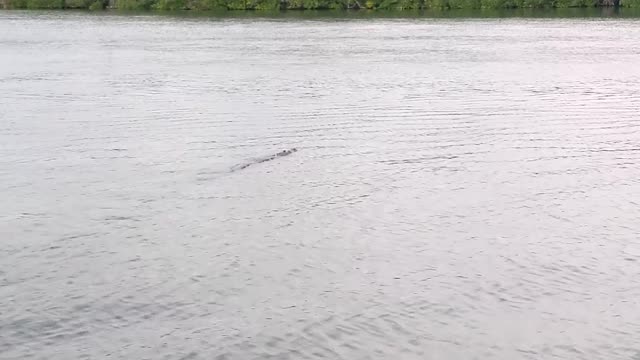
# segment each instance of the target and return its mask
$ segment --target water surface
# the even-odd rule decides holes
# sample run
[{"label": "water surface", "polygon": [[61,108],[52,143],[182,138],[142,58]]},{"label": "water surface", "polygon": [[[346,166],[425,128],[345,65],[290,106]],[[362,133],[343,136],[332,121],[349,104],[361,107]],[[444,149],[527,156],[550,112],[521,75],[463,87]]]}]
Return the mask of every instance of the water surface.
[{"label": "water surface", "polygon": [[[640,71],[640,21],[619,18],[527,19],[401,19],[183,18],[142,15],[120,16],[76,13],[0,12],[0,358],[5,359],[580,359],[638,359],[640,355]],[[297,153],[260,162],[279,151],[296,147]]]}]

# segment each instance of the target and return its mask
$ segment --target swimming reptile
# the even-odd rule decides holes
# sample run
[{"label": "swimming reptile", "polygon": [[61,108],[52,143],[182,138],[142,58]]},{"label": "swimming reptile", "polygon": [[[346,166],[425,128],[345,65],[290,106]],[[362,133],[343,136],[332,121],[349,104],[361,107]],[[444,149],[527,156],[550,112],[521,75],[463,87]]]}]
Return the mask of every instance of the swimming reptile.
[{"label": "swimming reptile", "polygon": [[260,158],[258,158],[251,162],[243,164],[236,165],[231,168],[231,172],[242,170],[252,165],[262,163],[273,160],[277,158],[287,156],[298,151],[297,148],[286,149],[275,154]]}]

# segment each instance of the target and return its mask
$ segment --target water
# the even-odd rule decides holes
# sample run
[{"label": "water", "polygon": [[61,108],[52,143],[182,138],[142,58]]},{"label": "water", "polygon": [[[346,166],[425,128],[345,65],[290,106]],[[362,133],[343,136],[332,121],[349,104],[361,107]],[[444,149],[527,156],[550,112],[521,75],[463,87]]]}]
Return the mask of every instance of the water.
[{"label": "water", "polygon": [[[638,359],[640,355],[640,67],[640,21],[620,18],[542,19],[237,19],[96,15],[77,13],[0,12],[0,359]],[[282,150],[296,147],[298,152],[261,162]]]}]

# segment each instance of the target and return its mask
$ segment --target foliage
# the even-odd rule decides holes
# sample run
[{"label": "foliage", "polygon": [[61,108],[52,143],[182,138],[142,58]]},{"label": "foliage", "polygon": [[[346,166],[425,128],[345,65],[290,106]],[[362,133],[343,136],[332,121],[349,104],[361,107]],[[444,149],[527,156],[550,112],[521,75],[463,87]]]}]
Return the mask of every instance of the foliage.
[{"label": "foliage", "polygon": [[551,3],[547,0],[522,0],[522,1],[519,5],[519,7],[528,8],[543,8],[552,7]]},{"label": "foliage", "polygon": [[6,3],[6,7],[12,9],[10,8],[17,9],[23,9],[27,8],[27,1],[25,0],[10,0]]},{"label": "foliage", "polygon": [[227,9],[232,10],[248,10],[249,8],[247,5],[247,1],[245,0],[229,0],[225,1]]},{"label": "foliage", "polygon": [[280,0],[255,0],[254,5],[254,9],[259,10],[278,10],[280,7]]},{"label": "foliage", "polygon": [[[123,10],[148,10],[171,11],[189,10],[200,11],[231,10],[256,10],[267,11],[290,10],[312,10],[345,9],[349,1],[354,5],[356,0],[115,0],[115,8]],[[564,8],[605,6],[613,4],[613,0],[358,0],[359,6],[371,10],[412,10],[485,9],[536,8]],[[106,0],[3,0],[8,8],[49,9],[59,9],[63,8],[100,10],[105,8]],[[640,0],[621,0],[621,6],[640,8]]]},{"label": "foliage", "polygon": [[148,10],[152,8],[155,3],[155,0],[116,0],[115,7],[121,10]]},{"label": "foliage", "polygon": [[424,4],[423,0],[382,0],[376,9],[393,10],[416,10],[424,8]]},{"label": "foliage", "polygon": [[430,9],[440,10],[449,8],[448,7],[448,1],[446,0],[425,0],[425,8]]},{"label": "foliage", "polygon": [[198,11],[223,10],[227,10],[226,0],[192,0],[188,2],[187,7],[190,9]]},{"label": "foliage", "polygon": [[105,4],[102,0],[98,0],[94,2],[89,6],[90,11],[91,10],[94,11],[98,10],[102,10],[105,8]]},{"label": "foliage", "polygon": [[64,0],[64,8],[73,9],[84,9],[89,8],[94,0]]},{"label": "foliage", "polygon": [[65,5],[64,0],[14,0],[10,2],[10,8],[23,9],[62,9]]},{"label": "foliage", "polygon": [[448,8],[453,9],[479,9],[483,6],[481,0],[448,0]]},{"label": "foliage", "polygon": [[590,7],[595,6],[595,4],[593,0],[553,0],[552,6],[558,8],[564,8],[585,7]]},{"label": "foliage", "polygon": [[295,10],[300,10],[304,9],[304,4],[303,0],[290,0],[286,2],[286,9]]},{"label": "foliage", "polygon": [[159,0],[154,5],[153,3],[152,8],[156,10],[167,11],[172,11],[181,10],[186,8],[186,5],[185,0]]},{"label": "foliage", "polygon": [[521,7],[518,5],[520,5],[518,0],[481,0],[481,6],[482,8],[491,9],[499,9],[516,8]]}]

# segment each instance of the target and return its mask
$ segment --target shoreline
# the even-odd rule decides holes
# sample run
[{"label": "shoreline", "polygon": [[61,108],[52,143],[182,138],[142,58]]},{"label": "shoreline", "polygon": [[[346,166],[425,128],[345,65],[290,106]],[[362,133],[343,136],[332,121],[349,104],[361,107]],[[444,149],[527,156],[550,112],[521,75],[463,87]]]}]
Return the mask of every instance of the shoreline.
[{"label": "shoreline", "polygon": [[0,0],[0,9],[81,10],[145,11],[152,12],[170,11],[195,13],[256,12],[280,12],[329,11],[351,13],[383,11],[381,12],[445,12],[449,11],[518,10],[597,9],[614,13],[620,9],[631,8],[640,8],[640,0]]}]

